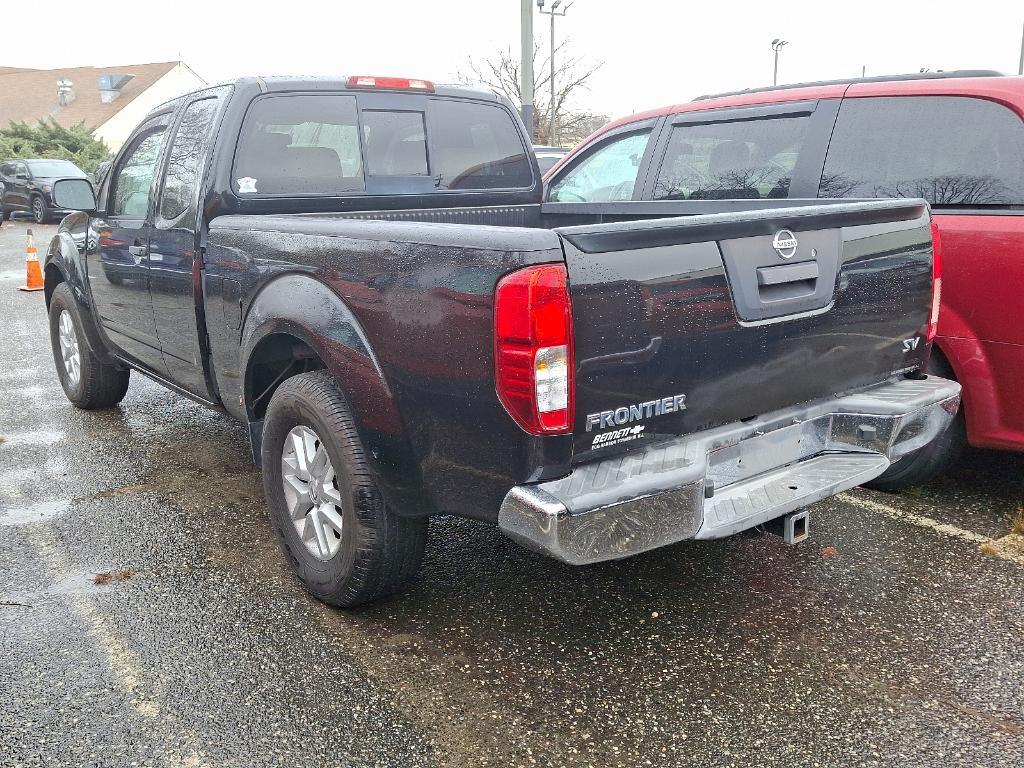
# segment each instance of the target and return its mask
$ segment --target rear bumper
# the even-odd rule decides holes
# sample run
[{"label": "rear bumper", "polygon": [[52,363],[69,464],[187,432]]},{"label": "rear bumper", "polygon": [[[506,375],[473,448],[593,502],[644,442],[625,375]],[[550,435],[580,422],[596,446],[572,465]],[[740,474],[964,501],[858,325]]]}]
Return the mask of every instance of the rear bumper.
[{"label": "rear bumper", "polygon": [[644,449],[577,466],[566,478],[538,484],[516,486],[506,495],[499,512],[499,527],[515,541],[571,564],[583,564],[625,557],[682,540],[720,538],[750,528],[875,478],[896,460],[930,442],[949,424],[960,404],[960,385],[945,379],[932,377],[922,380],[897,379],[852,395],[806,404],[744,422],[645,445]]}]

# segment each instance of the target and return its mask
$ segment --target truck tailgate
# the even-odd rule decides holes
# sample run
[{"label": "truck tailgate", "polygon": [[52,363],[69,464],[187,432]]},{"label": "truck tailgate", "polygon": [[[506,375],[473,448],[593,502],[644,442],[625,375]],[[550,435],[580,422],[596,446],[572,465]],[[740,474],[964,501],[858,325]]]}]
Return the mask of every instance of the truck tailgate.
[{"label": "truck tailgate", "polygon": [[928,354],[924,336],[930,306],[932,256],[929,212],[923,200],[848,203],[558,228],[564,244],[574,316],[576,376],[574,448],[577,461],[585,459],[588,451],[648,437],[687,434],[878,383],[901,372],[922,367]]}]

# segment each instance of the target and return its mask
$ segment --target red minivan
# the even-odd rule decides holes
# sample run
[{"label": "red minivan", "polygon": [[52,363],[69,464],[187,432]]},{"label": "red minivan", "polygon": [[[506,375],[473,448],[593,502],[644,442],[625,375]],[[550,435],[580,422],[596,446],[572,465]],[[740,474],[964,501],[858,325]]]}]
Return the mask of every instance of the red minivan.
[{"label": "red minivan", "polygon": [[820,198],[924,197],[931,204],[941,243],[942,296],[937,343],[931,366],[938,374],[958,380],[963,386],[963,409],[945,436],[892,466],[873,486],[893,489],[928,481],[955,460],[965,446],[1024,451],[1024,77],[1007,77],[995,72],[959,71],[805,84],[717,95],[630,116],[605,126],[575,148],[546,175],[548,204],[645,200],[717,200],[724,211],[728,200],[766,200]]}]

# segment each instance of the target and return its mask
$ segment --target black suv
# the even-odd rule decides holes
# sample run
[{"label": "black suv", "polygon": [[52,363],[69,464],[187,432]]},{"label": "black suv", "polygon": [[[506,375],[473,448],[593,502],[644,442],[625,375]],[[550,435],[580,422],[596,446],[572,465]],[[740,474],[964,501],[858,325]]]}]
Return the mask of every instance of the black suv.
[{"label": "black suv", "polygon": [[56,216],[62,216],[69,212],[54,208],[51,193],[52,184],[58,179],[73,178],[89,178],[80,168],[70,161],[57,159],[27,159],[23,160],[12,160],[0,163],[0,214],[3,220],[7,220],[13,212],[24,211],[31,212],[33,219],[40,224],[46,223]]}]

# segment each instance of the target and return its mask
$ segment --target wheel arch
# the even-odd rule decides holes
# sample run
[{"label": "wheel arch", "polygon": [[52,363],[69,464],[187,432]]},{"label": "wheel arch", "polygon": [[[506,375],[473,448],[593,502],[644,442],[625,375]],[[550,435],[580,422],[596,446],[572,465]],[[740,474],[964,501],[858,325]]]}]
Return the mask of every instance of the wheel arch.
[{"label": "wheel arch", "polygon": [[[91,350],[107,364],[119,364],[110,354],[100,332],[93,308],[86,280],[86,272],[83,257],[70,234],[63,224],[58,232],[49,243],[43,262],[44,290],[45,307],[49,309],[53,293],[60,284],[67,283],[77,305],[85,334],[85,340]],[[77,217],[85,214],[72,214]],[[86,222],[86,233],[89,226]]]},{"label": "wheel arch", "polygon": [[328,286],[307,274],[280,275],[261,288],[251,302],[241,331],[241,402],[248,425],[254,461],[259,464],[265,411],[278,386],[290,377],[321,368],[329,371],[347,400],[371,469],[389,500],[404,511],[424,512],[421,488],[411,447],[405,433],[396,399],[364,328],[345,301]]}]

